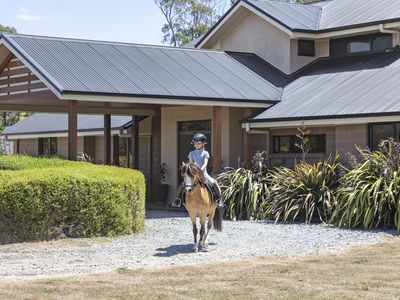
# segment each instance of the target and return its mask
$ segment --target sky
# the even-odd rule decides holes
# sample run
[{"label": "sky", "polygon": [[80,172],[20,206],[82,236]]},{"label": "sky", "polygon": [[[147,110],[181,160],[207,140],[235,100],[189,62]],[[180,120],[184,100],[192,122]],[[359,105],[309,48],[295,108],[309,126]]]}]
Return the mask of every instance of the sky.
[{"label": "sky", "polygon": [[19,33],[37,35],[88,39],[97,40],[126,42],[161,45],[162,35],[161,29],[164,23],[164,18],[153,0],[116,0],[110,1],[92,0],[0,0],[0,24],[15,27]]}]

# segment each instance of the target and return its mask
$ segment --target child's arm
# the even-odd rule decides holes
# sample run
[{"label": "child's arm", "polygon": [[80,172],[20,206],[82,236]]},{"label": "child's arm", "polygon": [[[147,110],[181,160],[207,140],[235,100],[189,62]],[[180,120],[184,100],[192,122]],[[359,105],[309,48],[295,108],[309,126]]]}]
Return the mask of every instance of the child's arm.
[{"label": "child's arm", "polygon": [[202,171],[206,170],[209,159],[206,157],[205,159],[204,157],[204,162],[202,167],[201,168]]}]

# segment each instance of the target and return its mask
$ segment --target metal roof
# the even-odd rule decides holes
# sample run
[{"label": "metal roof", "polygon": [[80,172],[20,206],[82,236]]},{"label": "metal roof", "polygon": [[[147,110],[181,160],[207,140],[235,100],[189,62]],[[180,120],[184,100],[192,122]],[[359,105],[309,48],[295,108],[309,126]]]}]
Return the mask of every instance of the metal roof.
[{"label": "metal roof", "polygon": [[322,1],[314,3],[302,4],[284,2],[273,0],[238,0],[224,15],[195,45],[198,46],[220,25],[237,6],[246,4],[271,19],[275,21],[292,32],[307,32],[314,33],[331,31],[374,24],[378,24],[396,21],[400,21],[400,0],[338,0]]},{"label": "metal roof", "polygon": [[[36,113],[9,127],[6,127],[2,133],[6,135],[34,134],[41,133],[55,133],[68,132],[68,114],[39,113]],[[88,115],[78,114],[78,132],[83,131],[94,131],[103,130],[104,126],[104,116],[100,115]],[[111,116],[111,129],[119,129],[132,120],[132,116]]]},{"label": "metal roof", "polygon": [[224,52],[206,50],[188,49],[110,42],[95,41],[8,34],[4,34],[1,38],[16,51],[61,94],[71,93],[141,97],[148,97],[184,99],[205,99],[213,101],[270,102],[274,102],[280,99],[281,91],[273,85],[244,66]]},{"label": "metal roof", "polygon": [[284,89],[281,102],[248,121],[253,122],[261,121],[266,122],[270,121],[304,119],[350,117],[365,115],[400,114],[400,50],[395,52],[333,59],[322,59],[313,64],[297,75]]}]

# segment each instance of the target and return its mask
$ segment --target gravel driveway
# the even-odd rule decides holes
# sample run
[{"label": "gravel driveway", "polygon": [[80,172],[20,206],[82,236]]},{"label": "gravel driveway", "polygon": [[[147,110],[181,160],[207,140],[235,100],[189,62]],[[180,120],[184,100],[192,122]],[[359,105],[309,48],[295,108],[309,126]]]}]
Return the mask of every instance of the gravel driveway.
[{"label": "gravel driveway", "polygon": [[294,256],[305,255],[315,252],[333,249],[341,246],[365,243],[373,243],[386,236],[392,236],[391,232],[344,230],[318,225],[288,224],[275,224],[268,222],[242,221],[238,222],[224,221],[224,232],[211,231],[210,236],[210,244],[208,252],[192,253],[192,230],[190,221],[185,212],[157,211],[148,211],[146,223],[147,229],[144,234],[111,238],[73,239],[36,243],[13,244],[0,246],[0,276],[21,276],[67,274],[98,272],[113,270],[119,268],[164,267],[173,265],[192,264],[203,262],[235,260],[261,256]]}]

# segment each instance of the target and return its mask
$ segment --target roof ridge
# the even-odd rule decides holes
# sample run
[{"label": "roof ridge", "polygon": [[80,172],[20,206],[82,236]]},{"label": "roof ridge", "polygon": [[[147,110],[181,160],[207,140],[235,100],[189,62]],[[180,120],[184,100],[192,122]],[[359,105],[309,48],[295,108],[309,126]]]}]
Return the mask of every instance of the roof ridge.
[{"label": "roof ridge", "polygon": [[78,38],[61,37],[47,36],[36,35],[24,34],[13,34],[9,33],[1,32],[0,37],[3,35],[11,38],[16,37],[35,38],[39,39],[56,40],[60,41],[81,42],[91,43],[104,44],[108,44],[126,46],[132,46],[150,48],[156,48],[176,50],[207,52],[220,53],[225,53],[221,50],[209,49],[187,48],[169,46],[163,45],[157,45],[138,43],[125,42],[111,41],[97,40]]}]

